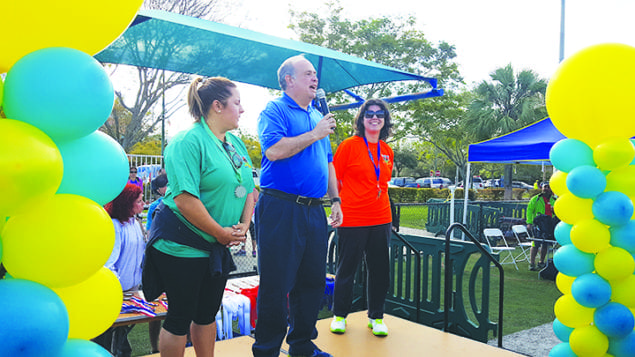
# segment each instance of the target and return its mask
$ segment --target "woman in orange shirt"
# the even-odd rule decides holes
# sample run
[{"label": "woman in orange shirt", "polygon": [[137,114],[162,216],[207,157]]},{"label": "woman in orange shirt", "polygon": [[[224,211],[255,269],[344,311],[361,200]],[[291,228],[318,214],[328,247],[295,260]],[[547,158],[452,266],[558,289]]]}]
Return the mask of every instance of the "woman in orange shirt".
[{"label": "woman in orange shirt", "polygon": [[338,249],[339,257],[334,289],[333,321],[330,328],[333,333],[344,333],[346,328],[346,318],[351,308],[354,275],[362,258],[366,258],[368,289],[368,308],[369,326],[375,336],[386,336],[389,332],[383,321],[384,306],[389,284],[389,243],[392,219],[388,191],[388,182],[391,177],[394,155],[392,149],[383,141],[389,137],[392,125],[389,111],[385,102],[378,99],[369,99],[362,105],[356,119],[356,135],[345,140],[340,144],[334,156],[334,161],[340,192],[343,222],[338,231]]}]

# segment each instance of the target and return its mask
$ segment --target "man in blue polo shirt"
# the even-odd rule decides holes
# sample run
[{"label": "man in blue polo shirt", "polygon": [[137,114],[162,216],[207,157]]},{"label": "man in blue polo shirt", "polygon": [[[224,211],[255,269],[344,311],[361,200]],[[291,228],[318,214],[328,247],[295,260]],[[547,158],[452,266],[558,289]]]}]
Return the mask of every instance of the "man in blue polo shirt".
[{"label": "man in blue polo shirt", "polygon": [[327,246],[327,221],[321,198],[327,193],[331,201],[331,224],[334,228],[342,223],[342,216],[329,138],[336,125],[333,114],[322,115],[312,104],[318,86],[317,73],[312,64],[301,55],[286,59],[278,71],[278,80],[284,93],[282,97],[268,103],[258,119],[258,131],[263,154],[261,176],[261,195],[257,203],[255,215],[259,254],[260,283],[257,304],[258,317],[255,335],[256,340],[252,348],[255,357],[279,357],[281,345],[286,334],[290,356],[330,357],[328,353],[320,351],[311,340],[317,337],[315,326],[322,297],[324,293]]}]

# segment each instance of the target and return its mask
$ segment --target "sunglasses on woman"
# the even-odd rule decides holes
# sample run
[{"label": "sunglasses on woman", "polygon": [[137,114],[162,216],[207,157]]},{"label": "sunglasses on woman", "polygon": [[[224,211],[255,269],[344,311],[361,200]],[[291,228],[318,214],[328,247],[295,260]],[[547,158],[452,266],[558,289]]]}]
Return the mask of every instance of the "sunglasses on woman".
[{"label": "sunglasses on woman", "polygon": [[380,119],[383,119],[385,116],[385,112],[382,110],[378,110],[380,111],[366,111],[365,114],[365,118],[369,118],[367,119],[373,118],[373,116],[375,116]]},{"label": "sunglasses on woman", "polygon": [[243,162],[243,161],[242,157],[238,154],[233,146],[225,142],[222,143],[224,149],[226,150],[230,157],[233,166],[237,169],[238,169],[242,166]]}]

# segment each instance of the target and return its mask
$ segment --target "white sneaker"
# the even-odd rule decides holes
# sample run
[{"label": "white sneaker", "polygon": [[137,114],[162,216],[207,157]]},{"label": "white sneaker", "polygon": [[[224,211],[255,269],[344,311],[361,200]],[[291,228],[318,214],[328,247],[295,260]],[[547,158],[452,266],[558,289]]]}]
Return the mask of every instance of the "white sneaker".
[{"label": "white sneaker", "polygon": [[388,334],[388,329],[384,322],[383,323],[383,319],[369,319],[368,327],[372,329],[373,334],[376,336],[387,336]]},{"label": "white sneaker", "polygon": [[345,333],[346,327],[346,319],[342,317],[334,316],[330,326],[330,330],[332,333],[341,334]]}]

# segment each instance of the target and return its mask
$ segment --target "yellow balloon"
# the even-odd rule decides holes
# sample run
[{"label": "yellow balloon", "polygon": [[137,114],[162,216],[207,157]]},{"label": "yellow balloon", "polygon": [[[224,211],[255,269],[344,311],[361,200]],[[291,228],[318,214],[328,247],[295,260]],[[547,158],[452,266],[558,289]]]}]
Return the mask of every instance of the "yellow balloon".
[{"label": "yellow balloon", "polygon": [[559,291],[563,294],[571,294],[571,286],[576,277],[574,277],[568,276],[560,272],[559,272],[556,277],[556,285]]},{"label": "yellow balloon", "polygon": [[609,172],[606,176],[607,183],[605,191],[618,191],[623,193],[630,197],[635,197],[635,165],[630,165],[624,167],[618,168]]},{"label": "yellow balloon", "polygon": [[588,308],[581,305],[576,302],[572,295],[567,294],[560,297],[555,303],[554,308],[555,316],[565,325],[571,327],[579,327],[589,325],[593,320],[593,314],[595,310],[594,308]]},{"label": "yellow balloon", "polygon": [[[578,139],[593,147],[610,137],[629,138],[635,135],[635,106],[630,104],[635,96],[635,66],[635,48],[624,44],[607,43],[591,46],[582,50],[563,61],[549,81],[546,92],[546,107],[555,127],[566,137]],[[597,84],[588,78],[602,78],[602,90],[598,90]]]},{"label": "yellow balloon", "polygon": [[628,166],[632,161],[635,156],[635,149],[629,138],[609,138],[596,146],[593,152],[593,157],[598,167],[602,170],[613,170],[622,167]]},{"label": "yellow balloon", "polygon": [[609,343],[608,337],[598,330],[598,328],[592,325],[579,327],[573,330],[569,338],[570,347],[577,356],[602,357],[608,351]]},{"label": "yellow balloon", "polygon": [[594,218],[592,211],[593,200],[580,198],[570,193],[568,193],[559,197],[554,204],[554,211],[559,218],[566,223],[573,225],[582,220]]},{"label": "yellow balloon", "polygon": [[622,304],[630,308],[635,308],[635,276],[631,275],[625,279],[618,281],[611,282],[611,287],[612,291],[611,300]]},{"label": "yellow balloon", "polygon": [[69,286],[79,283],[94,274],[104,265],[111,253],[114,245],[114,226],[108,214],[100,205],[82,196],[67,194],[56,194],[51,198],[31,207],[28,213],[10,217],[2,232],[3,254],[3,265],[13,277],[35,281],[51,288]]},{"label": "yellow balloon", "polygon": [[632,255],[627,251],[621,248],[612,246],[598,253],[594,261],[594,265],[597,274],[610,282],[624,280],[633,274],[635,270],[635,262]]},{"label": "yellow balloon", "polygon": [[[115,274],[103,266],[98,272],[87,279],[75,285],[67,287],[53,289],[62,300],[67,308],[70,326],[68,338],[78,338],[88,340],[98,336],[109,328],[115,321],[120,313],[123,299],[123,294],[121,286]],[[93,297],[98,297],[98,304],[97,304]]]},{"label": "yellow balloon", "polygon": [[19,121],[8,119],[0,119],[0,187],[2,187],[2,194],[0,198],[0,216],[12,216],[25,211],[39,202],[53,196],[60,185],[63,175],[63,164],[62,157],[55,143],[43,132],[32,125]]},{"label": "yellow balloon", "polygon": [[3,36],[2,47],[0,54],[0,73],[5,72],[19,59],[25,55],[36,50],[49,47],[67,47],[80,50],[90,55],[94,55],[106,47],[124,32],[133,19],[143,0],[121,0],[99,1],[73,0],[56,1],[40,0],[0,2],[0,13],[3,17],[3,27],[10,29],[17,36]]},{"label": "yellow balloon", "polygon": [[570,233],[571,241],[575,247],[584,252],[589,253],[597,253],[609,247],[610,241],[610,232],[607,226],[594,219],[585,219],[579,221],[575,224],[573,226]]},{"label": "yellow balloon", "polygon": [[550,187],[553,193],[558,196],[562,196],[570,192],[566,184],[567,173],[562,171],[556,171],[551,177],[549,183],[550,183]]}]

